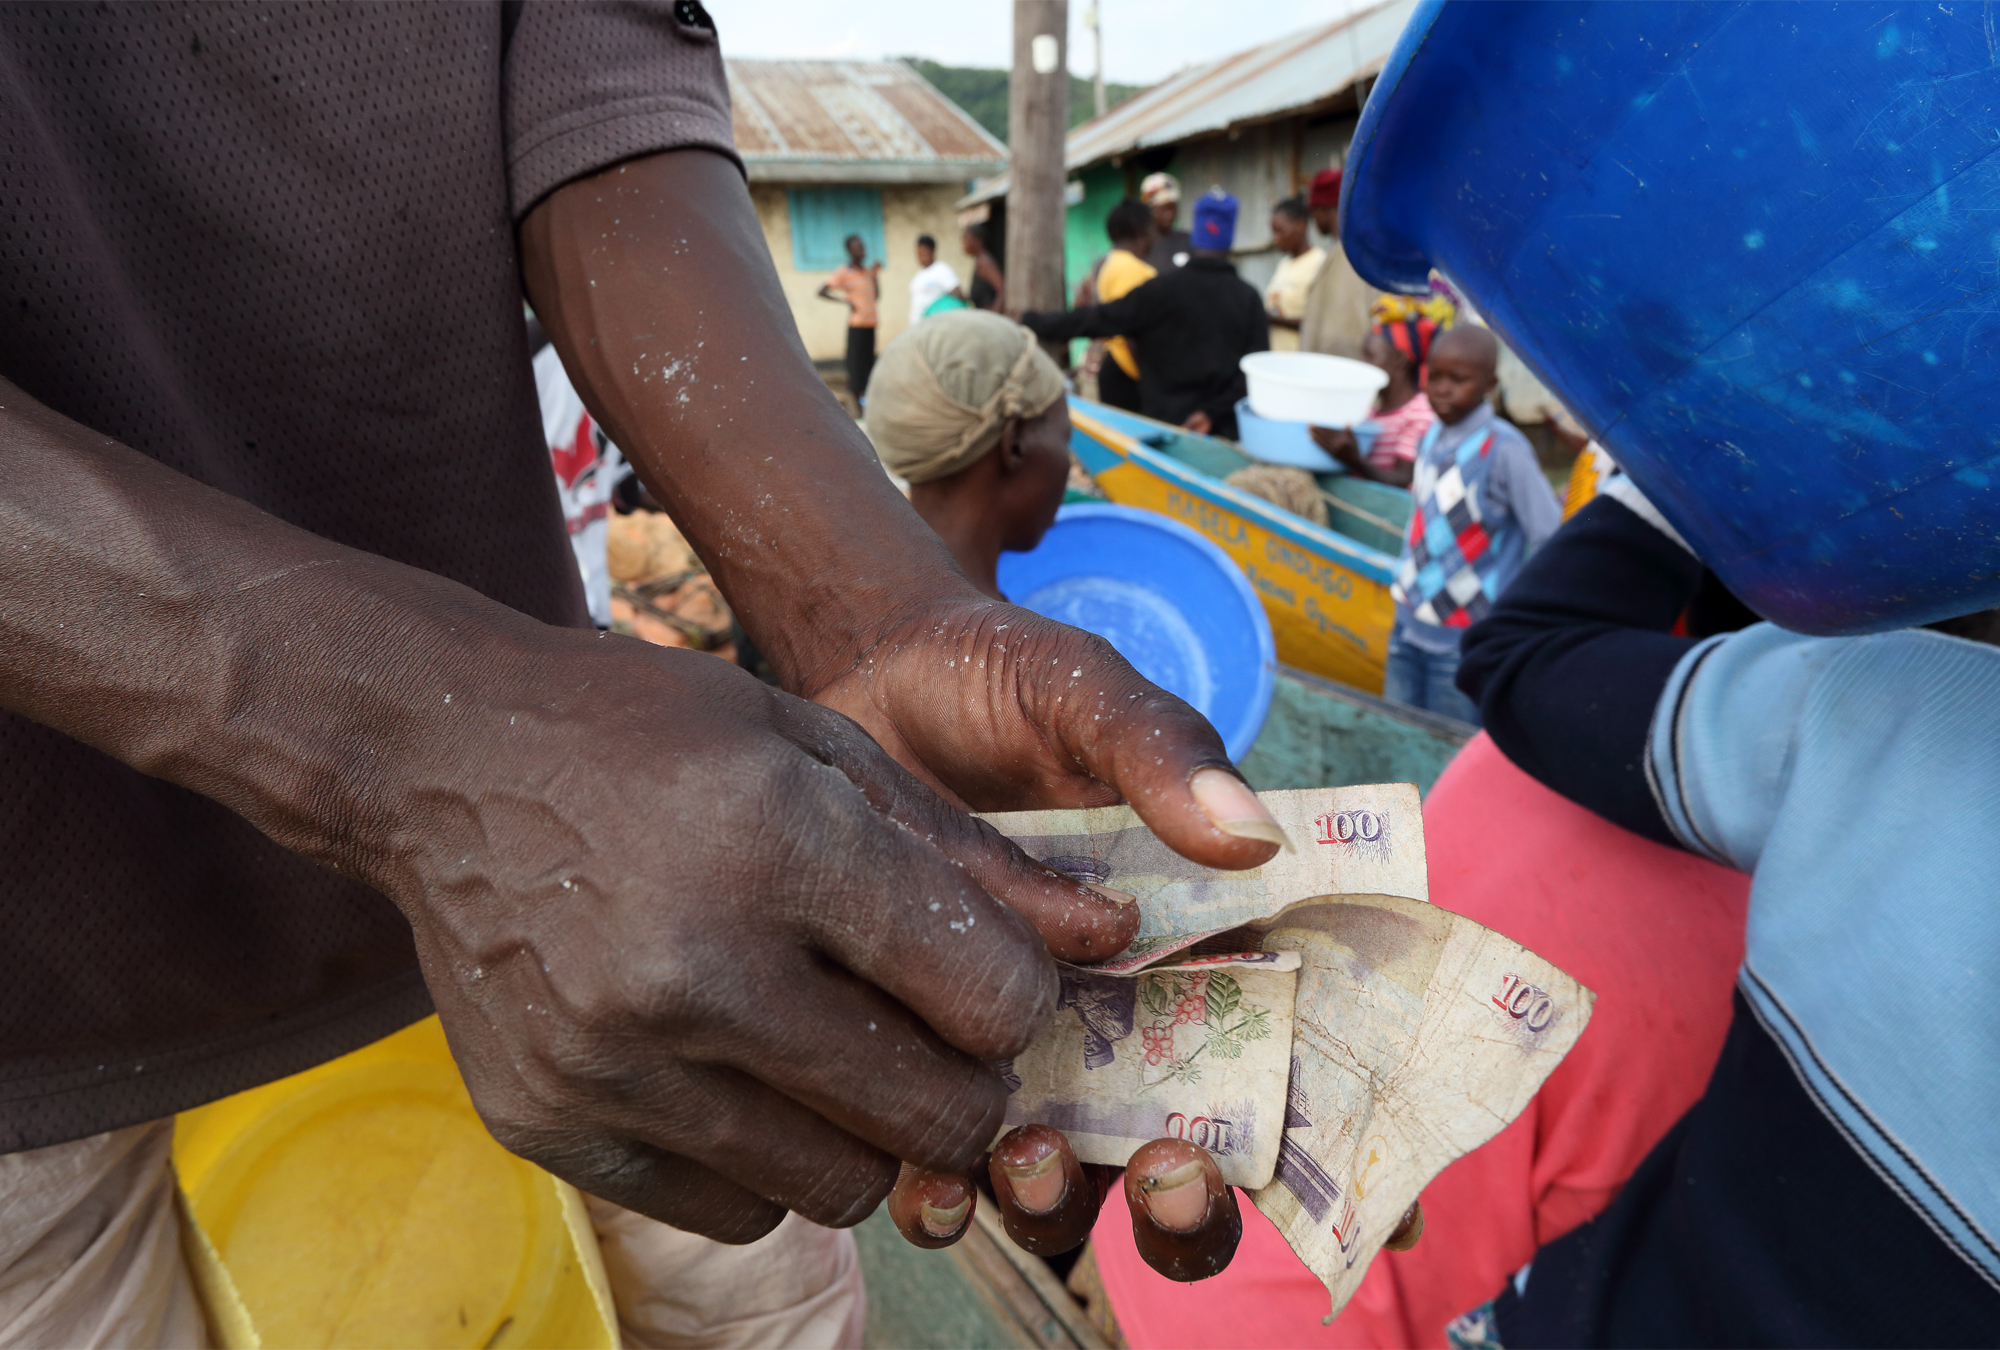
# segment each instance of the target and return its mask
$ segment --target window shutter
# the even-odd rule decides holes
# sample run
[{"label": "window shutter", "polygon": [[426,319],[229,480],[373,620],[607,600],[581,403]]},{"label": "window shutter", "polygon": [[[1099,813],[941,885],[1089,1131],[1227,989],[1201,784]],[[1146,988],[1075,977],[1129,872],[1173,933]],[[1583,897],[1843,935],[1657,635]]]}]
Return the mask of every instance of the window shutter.
[{"label": "window shutter", "polygon": [[831,271],[848,262],[843,243],[849,235],[859,235],[865,244],[868,262],[882,261],[884,248],[882,204],[879,191],[873,188],[841,187],[788,190],[788,201],[794,268],[799,271]]}]

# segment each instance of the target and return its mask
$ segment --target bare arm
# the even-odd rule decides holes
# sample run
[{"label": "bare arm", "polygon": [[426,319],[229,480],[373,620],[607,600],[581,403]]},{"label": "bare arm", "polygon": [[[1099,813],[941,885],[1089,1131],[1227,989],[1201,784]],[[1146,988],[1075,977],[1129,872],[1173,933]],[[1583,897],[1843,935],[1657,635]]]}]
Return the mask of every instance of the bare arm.
[{"label": "bare arm", "polygon": [[[768,690],[714,659],[542,624],[445,579],[311,536],[62,418],[0,383],[0,529],[9,541],[0,596],[0,703],[154,775],[217,798],[291,850],[381,889],[410,919],[425,974],[480,1111],[501,1141],[598,1193],[695,1230],[741,1240],[767,1230],[788,1206],[833,1223],[861,1217],[890,1186],[900,1157],[956,1166],[990,1140],[1002,1098],[979,1062],[1032,1030],[1054,989],[1040,938],[987,895],[1019,864],[889,761],[847,719]],[[976,1011],[968,993],[901,988],[887,961],[918,970],[982,949],[994,966],[951,976],[986,983],[993,1005]],[[834,1032],[840,1052],[803,1054],[798,1018],[836,1029],[876,1022],[885,1038]],[[922,937],[937,899],[979,917],[977,927]],[[712,920],[717,897],[742,897],[726,926]],[[636,1077],[616,1087],[599,1072],[614,1060]],[[946,860],[955,837],[967,846],[965,874]],[[788,986],[784,1000],[758,1003],[755,989]],[[799,872],[785,858],[840,859]]]},{"label": "bare arm", "polygon": [[[524,265],[532,298],[586,399],[657,497],[669,507],[787,687],[847,712],[925,781],[979,807],[1108,803],[1123,794],[1176,849],[1217,865],[1243,866],[1266,855],[1265,845],[1217,830],[1186,788],[1198,768],[1228,764],[1210,727],[1182,703],[1141,680],[1105,644],[983,597],[884,476],[869,444],[811,367],[776,279],[740,174],[726,159],[692,150],[640,159],[566,188],[535,209],[523,226]],[[935,657],[989,662],[962,700],[941,698]],[[1051,685],[1043,673],[1057,665],[1065,678]],[[1057,663],[1057,650],[1088,658]]]},{"label": "bare arm", "polygon": [[1361,453],[1357,439],[1349,428],[1315,427],[1308,428],[1313,441],[1346,468],[1353,476],[1398,487],[1407,487],[1414,478],[1414,461],[1398,459],[1386,466],[1378,466]]},{"label": "bare arm", "polygon": [[990,253],[981,252],[973,262],[975,276],[985,279],[995,292],[994,309],[999,309],[1004,304],[1005,288],[1005,280],[1001,269]]},{"label": "bare arm", "polygon": [[[1046,946],[1079,958],[1123,945],[1132,916],[1034,864],[941,800],[843,716],[766,688],[713,658],[542,624],[451,582],[305,533],[75,424],[0,383],[0,705],[232,807],[285,847],[375,886],[402,909],[473,1099],[501,1142],[590,1190],[684,1227],[739,1241],[768,1230],[788,1207],[830,1224],[857,1220],[887,1192],[901,1159],[944,1170],[964,1166],[993,1137],[1004,1095],[984,1062],[1017,1049],[1045,1015],[1055,987]],[[692,151],[627,168],[657,196],[650,243],[603,229],[604,177],[564,187],[540,208],[523,244],[536,301],[598,413],[636,459],[803,686],[874,721],[898,754],[975,792],[1059,801],[1149,785],[1123,732],[1062,712],[1035,663],[1053,652],[1097,687],[1131,691],[1174,779],[1154,790],[1149,812],[1192,854],[1243,867],[1269,854],[1262,839],[1217,828],[1187,784],[1221,750],[1204,724],[1080,636],[977,598],[867,458],[802,355],[734,167]],[[991,679],[939,685],[937,643],[988,642],[996,613],[1022,618]],[[857,533],[844,547],[834,520],[846,511]]]}]

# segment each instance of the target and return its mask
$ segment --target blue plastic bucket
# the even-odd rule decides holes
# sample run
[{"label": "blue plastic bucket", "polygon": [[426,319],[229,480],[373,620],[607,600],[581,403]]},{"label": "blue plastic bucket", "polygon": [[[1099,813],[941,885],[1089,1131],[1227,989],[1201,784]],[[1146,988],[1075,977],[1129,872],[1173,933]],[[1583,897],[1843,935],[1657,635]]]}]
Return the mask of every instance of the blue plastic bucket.
[{"label": "blue plastic bucket", "polygon": [[1377,285],[1417,292],[1434,266],[1451,280],[1590,429],[1729,586],[1766,617],[1803,632],[1875,632],[2000,604],[2000,118],[2000,67],[1983,7],[1738,3],[1501,4],[1454,2],[1420,6],[1368,100],[1349,157],[1341,211],[1343,244],[1358,272]]},{"label": "blue plastic bucket", "polygon": [[[1342,465],[1313,441],[1307,423],[1278,421],[1257,416],[1246,398],[1238,401],[1235,407],[1238,423],[1238,441],[1245,454],[1261,462],[1305,469],[1312,472],[1340,472]],[[1378,425],[1371,420],[1358,423],[1352,428],[1361,452],[1365,456],[1379,431]]]},{"label": "blue plastic bucket", "polygon": [[1002,554],[996,578],[1003,593],[1024,608],[1104,637],[1143,675],[1191,704],[1217,728],[1232,759],[1241,759],[1260,733],[1273,694],[1275,643],[1263,608],[1240,569],[1219,547],[1189,527],[1154,513],[1112,504],[1080,504],[1061,507],[1055,524],[1034,551]]}]

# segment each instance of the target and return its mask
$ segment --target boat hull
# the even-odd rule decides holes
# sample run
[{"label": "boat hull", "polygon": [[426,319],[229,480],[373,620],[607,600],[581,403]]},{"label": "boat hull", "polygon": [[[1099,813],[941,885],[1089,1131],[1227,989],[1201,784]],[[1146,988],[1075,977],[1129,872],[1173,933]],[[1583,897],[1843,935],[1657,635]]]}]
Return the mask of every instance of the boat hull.
[{"label": "boat hull", "polygon": [[1192,527],[1216,543],[1242,568],[1266,608],[1280,662],[1371,693],[1381,692],[1387,640],[1395,612],[1390,592],[1394,558],[1231,486],[1141,441],[1144,429],[1158,425],[1081,399],[1071,400],[1072,449],[1109,501],[1162,513]]}]

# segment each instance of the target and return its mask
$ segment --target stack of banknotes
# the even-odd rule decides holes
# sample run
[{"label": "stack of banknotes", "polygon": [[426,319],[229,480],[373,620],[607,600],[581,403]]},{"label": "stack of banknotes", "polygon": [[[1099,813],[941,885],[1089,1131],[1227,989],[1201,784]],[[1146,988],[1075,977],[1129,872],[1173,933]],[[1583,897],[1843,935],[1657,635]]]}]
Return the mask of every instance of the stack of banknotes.
[{"label": "stack of banknotes", "polygon": [[1063,967],[1058,1012],[1041,1037],[1001,1069],[1011,1091],[1005,1128],[1040,1122],[1065,1130],[1082,1162],[1122,1165],[1147,1140],[1175,1136],[1205,1147],[1327,1287],[1337,1313],[1424,1186],[1449,1163],[1490,1139],[1518,1115],[1587,1025],[1594,995],[1548,962],[1479,924],[1429,904],[1419,793],[1408,783],[1260,793],[1295,845],[1260,868],[1231,873],[1196,866],[1161,844],[1128,807],[991,814],[985,818],[1029,853],[1060,871],[1137,895],[1143,922],[1128,950],[1094,967]]}]

